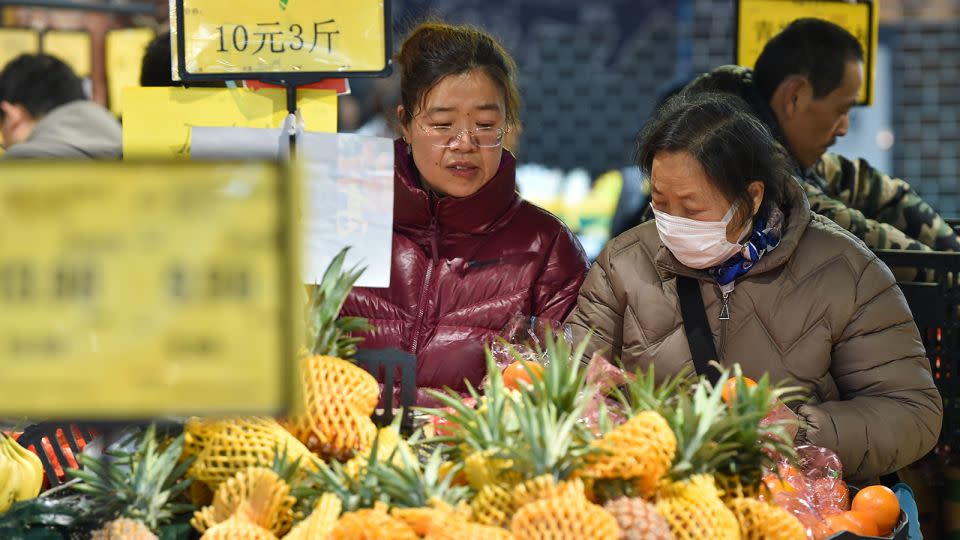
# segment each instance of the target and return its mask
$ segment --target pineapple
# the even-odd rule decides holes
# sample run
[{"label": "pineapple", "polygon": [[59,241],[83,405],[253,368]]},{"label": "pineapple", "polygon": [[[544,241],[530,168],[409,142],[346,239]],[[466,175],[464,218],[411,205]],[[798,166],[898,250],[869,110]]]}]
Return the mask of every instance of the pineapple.
[{"label": "pineapple", "polygon": [[621,540],[673,540],[673,536],[665,519],[657,513],[653,504],[638,498],[624,497],[607,502],[603,508],[615,517],[621,531]]},{"label": "pineapple", "polygon": [[363,271],[355,269],[343,270],[346,248],[334,258],[319,284],[314,289],[310,304],[308,326],[311,345],[309,353],[300,361],[303,408],[289,423],[288,429],[312,451],[324,457],[344,461],[369,448],[376,435],[376,429],[370,417],[378,403],[380,392],[379,385],[373,376],[347,360],[356,352],[356,345],[362,340],[349,334],[370,329],[365,319],[354,317],[337,317],[353,285]]},{"label": "pineapple", "polygon": [[423,410],[446,421],[445,431],[449,432],[449,436],[435,437],[426,441],[433,443],[448,443],[450,459],[464,464],[464,473],[473,489],[479,490],[489,482],[504,482],[502,476],[509,472],[513,464],[502,456],[514,443],[516,424],[513,415],[513,403],[515,396],[504,387],[501,374],[491,353],[487,350],[486,359],[488,382],[483,396],[467,381],[467,390],[478,406],[474,408],[465,404],[461,395],[455,391],[442,392],[427,390],[444,408]]},{"label": "pineapple", "polygon": [[500,485],[494,484],[488,484],[483,487],[471,501],[471,506],[474,520],[480,524],[499,527],[506,527],[516,507],[512,492]]},{"label": "pineapple", "polygon": [[503,539],[510,538],[509,533],[502,528],[470,522],[472,510],[462,502],[455,507],[434,496],[429,502],[429,507],[411,508],[394,508],[390,511],[392,516],[406,523],[420,536],[433,540],[470,540]]},{"label": "pineapple", "polygon": [[801,540],[806,538],[806,532],[804,527],[794,515],[782,508],[754,498],[744,497],[738,497],[727,502],[736,517],[740,525],[741,536],[743,540]]},{"label": "pineapple", "polygon": [[735,445],[730,443],[738,426],[730,419],[727,407],[721,403],[722,387],[714,388],[703,379],[695,388],[692,397],[682,392],[678,395],[676,409],[666,417],[676,436],[678,449],[670,472],[658,491],[655,508],[666,520],[676,540],[736,540],[740,538],[740,529],[736,517],[723,503],[712,475],[720,465],[730,460],[736,451]]},{"label": "pineapple", "polygon": [[110,522],[100,529],[92,532],[91,536],[91,540],[160,540],[143,522],[125,518],[120,518]]},{"label": "pineapple", "polygon": [[548,335],[546,341],[547,362],[541,377],[534,379],[533,384],[516,391],[508,391],[504,386],[501,373],[488,350],[487,359],[488,378],[482,399],[471,386],[467,389],[480,405],[475,409],[465,405],[458,394],[431,392],[434,397],[453,412],[436,409],[427,411],[447,420],[445,428],[451,434],[434,440],[450,443],[452,459],[464,462],[466,479],[478,494],[471,504],[476,521],[488,525],[506,525],[520,506],[538,499],[555,495],[558,482],[568,478],[583,465],[585,456],[594,451],[590,445],[592,434],[579,420],[590,396],[585,384],[585,372],[579,360],[586,343],[573,350],[563,339]]},{"label": "pineapple", "polygon": [[258,526],[239,516],[233,516],[228,519],[219,523],[206,531],[201,538],[201,540],[277,540],[276,536],[268,530]]},{"label": "pineapple", "polygon": [[293,519],[293,507],[296,501],[290,494],[290,485],[275,472],[269,468],[257,467],[239,473],[234,478],[220,485],[215,494],[213,504],[195,513],[192,524],[200,533],[237,514],[251,523],[268,530],[277,535],[281,535],[290,529]]},{"label": "pineapple", "polygon": [[669,469],[676,449],[676,439],[666,420],[656,411],[644,411],[628,420],[592,444],[601,451],[587,458],[587,464],[580,473],[583,477],[598,479],[628,479],[636,494],[642,497],[649,497],[653,495],[657,485]]},{"label": "pineapple", "polygon": [[533,478],[515,487],[511,495],[515,509],[538,500],[557,496],[562,488],[550,474],[546,474]]},{"label": "pineapple", "polygon": [[713,478],[710,474],[696,474],[682,480],[668,482],[660,490],[655,508],[658,514],[664,517],[677,540],[740,540],[740,527],[735,515],[723,503]]},{"label": "pineapple", "polygon": [[133,452],[117,451],[108,453],[102,460],[83,453],[78,457],[84,470],[69,470],[70,474],[80,480],[73,488],[89,497],[94,512],[108,522],[101,529],[94,531],[92,537],[97,540],[145,540],[157,538],[154,532],[163,524],[171,521],[176,515],[190,510],[192,505],[174,502],[190,486],[190,479],[182,480],[190,463],[189,459],[178,465],[184,442],[183,435],[174,439],[161,451],[154,426],[150,425],[138,438]]},{"label": "pineapple", "polygon": [[431,508],[427,509],[413,509],[395,510],[395,515],[403,516],[403,511],[412,512],[420,511],[421,515],[414,521],[421,527],[418,531],[416,526],[411,525],[415,531],[427,540],[507,540],[512,538],[509,532],[499,527],[485,525],[471,522],[461,515],[441,508]]},{"label": "pineapple", "polygon": [[794,392],[796,388],[773,388],[765,374],[754,386],[745,385],[739,366],[734,366],[736,390],[729,404],[730,419],[737,426],[729,439],[735,454],[717,470],[717,481],[724,491],[723,499],[736,516],[744,539],[783,539],[804,537],[803,527],[797,519],[788,512],[757,499],[764,489],[762,479],[767,470],[776,470],[775,455],[795,461],[796,452],[789,434],[790,421],[761,422],[784,396]]},{"label": "pineapple", "polygon": [[282,540],[307,540],[327,538],[336,524],[342,509],[342,503],[336,495],[328,493],[321,497],[308,517],[299,523],[285,536]]},{"label": "pineapple", "polygon": [[401,520],[391,516],[386,512],[387,506],[382,503],[378,503],[371,509],[363,509],[343,514],[335,525],[329,536],[329,540],[418,540],[418,536],[408,524]]},{"label": "pineapple", "polygon": [[518,540],[549,538],[559,540],[601,539],[618,540],[620,536],[620,530],[614,517],[601,507],[589,502],[586,498],[582,481],[577,479],[563,483],[553,496],[537,500],[521,507],[513,517],[510,528],[512,535]]},{"label": "pineapple", "polygon": [[799,390],[793,387],[772,387],[766,374],[753,387],[745,384],[739,366],[735,365],[732,369],[738,385],[728,408],[731,421],[738,425],[727,441],[732,445],[733,455],[717,469],[717,482],[724,491],[725,500],[736,497],[758,497],[761,493],[763,476],[770,470],[777,470],[777,457],[785,458],[789,461],[796,461],[797,454],[788,429],[793,422],[784,420],[760,423],[773,409],[779,401],[790,401],[784,396]]},{"label": "pineapple", "polygon": [[[249,468],[270,464],[281,454],[287,456],[308,470],[316,470],[319,460],[298,440],[273,419],[268,417],[238,417],[219,419],[190,419],[185,426],[184,456],[195,458],[188,472],[189,476],[205,484],[211,491],[216,490],[221,483],[233,478],[236,474]],[[204,495],[198,487],[195,491],[196,500],[202,501]]]},{"label": "pineapple", "polygon": [[663,415],[669,407],[685,374],[668,379],[661,386],[656,386],[654,369],[652,365],[646,374],[639,370],[627,386],[627,394],[620,392],[618,396],[632,417],[592,443],[598,452],[586,458],[587,464],[577,475],[593,481],[593,490],[601,502],[624,496],[650,497],[670,467],[676,451],[677,439]]},{"label": "pineapple", "polygon": [[[411,450],[399,433],[399,416],[397,416],[394,425],[384,427],[377,431],[377,435],[378,451],[377,449],[376,461],[385,461],[393,458],[396,462],[400,463],[400,453],[397,452],[398,447],[403,446],[404,448],[403,452],[409,453]],[[344,464],[344,470],[347,475],[355,478],[359,476],[371,457],[369,452],[365,452],[357,455]]]}]

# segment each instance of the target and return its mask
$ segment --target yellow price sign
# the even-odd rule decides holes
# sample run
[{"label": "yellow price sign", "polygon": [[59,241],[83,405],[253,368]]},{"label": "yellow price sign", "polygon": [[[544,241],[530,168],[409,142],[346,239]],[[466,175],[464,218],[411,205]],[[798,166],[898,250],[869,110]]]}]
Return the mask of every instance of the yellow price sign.
[{"label": "yellow price sign", "polygon": [[354,0],[347,2],[332,0],[280,0],[244,3],[242,10],[231,0],[175,0],[176,45],[179,73],[182,80],[219,78],[226,79],[253,79],[280,74],[297,75],[323,74],[340,77],[356,73],[375,74],[386,73],[389,61],[389,2],[385,0]]},{"label": "yellow price sign", "polygon": [[25,53],[34,54],[39,53],[40,40],[40,36],[38,32],[32,29],[10,28],[0,28],[0,70],[18,56]]},{"label": "yellow price sign", "polygon": [[[156,159],[165,158],[188,159],[190,155],[192,127],[228,127],[279,128],[287,114],[284,89],[270,88],[257,90],[216,88],[130,87],[124,91],[124,107],[123,152],[125,159]],[[336,132],[337,97],[334,91],[301,89],[297,91],[298,105],[307,128],[312,131]]]},{"label": "yellow price sign", "polygon": [[126,28],[109,31],[106,36],[105,47],[105,56],[109,103],[111,111],[117,116],[121,116],[123,111],[122,102],[123,93],[126,88],[139,86],[143,58],[147,47],[154,38],[155,34],[153,30],[148,28]]},{"label": "yellow price sign", "polygon": [[0,379],[0,417],[108,419],[135,419],[165,415],[278,413],[286,409],[299,325],[298,231],[292,209],[295,186],[286,167],[275,163],[256,162],[80,163],[12,163],[4,166],[4,181],[0,186]]},{"label": "yellow price sign", "polygon": [[844,28],[857,38],[864,51],[865,84],[861,90],[861,104],[871,104],[873,100],[875,68],[879,23],[879,11],[871,0],[852,2],[833,0],[808,1],[804,0],[737,0],[736,52],[736,64],[747,67],[753,67],[763,48],[770,39],[796,19],[811,17],[827,20]]},{"label": "yellow price sign", "polygon": [[82,31],[67,31],[49,30],[43,33],[42,46],[44,53],[58,57],[68,64],[79,77],[89,77],[91,73],[92,43],[90,34]]}]

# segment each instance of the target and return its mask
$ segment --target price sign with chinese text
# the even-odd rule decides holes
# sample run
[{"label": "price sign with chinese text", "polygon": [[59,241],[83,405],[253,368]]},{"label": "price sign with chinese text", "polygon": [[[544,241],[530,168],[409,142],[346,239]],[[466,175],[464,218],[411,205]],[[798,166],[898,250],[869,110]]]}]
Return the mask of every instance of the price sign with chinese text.
[{"label": "price sign with chinese text", "polygon": [[175,7],[177,62],[180,78],[184,80],[219,79],[259,79],[286,76],[314,76],[378,75],[387,73],[389,61],[389,0],[352,0],[348,2],[333,0],[285,0],[236,3],[230,0],[170,0]]},{"label": "price sign with chinese text", "polygon": [[0,187],[0,381],[0,417],[107,419],[139,419],[166,415],[279,413],[287,407],[293,360],[299,339],[299,236],[291,205],[294,185],[286,168],[270,162],[97,163],[6,163]]},{"label": "price sign with chinese text", "polygon": [[823,19],[834,23],[844,28],[857,38],[864,50],[864,83],[861,93],[861,104],[872,105],[875,74],[875,63],[878,40],[879,11],[871,0],[852,2],[833,0],[738,0],[735,44],[737,65],[753,67],[763,48],[769,40],[796,19],[810,17]]}]

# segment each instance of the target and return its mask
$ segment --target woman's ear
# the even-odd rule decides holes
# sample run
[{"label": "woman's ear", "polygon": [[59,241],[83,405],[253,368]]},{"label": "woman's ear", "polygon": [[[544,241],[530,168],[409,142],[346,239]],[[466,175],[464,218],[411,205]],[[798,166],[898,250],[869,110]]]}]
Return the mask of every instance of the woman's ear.
[{"label": "woman's ear", "polygon": [[408,127],[404,119],[405,110],[403,105],[398,105],[396,110],[397,118],[397,124],[400,130],[402,135],[402,139],[409,144],[409,140],[407,127]]},{"label": "woman's ear", "polygon": [[765,186],[763,182],[759,181],[753,181],[747,186],[747,190],[753,202],[752,207],[752,215],[756,215],[759,211],[765,194]]}]

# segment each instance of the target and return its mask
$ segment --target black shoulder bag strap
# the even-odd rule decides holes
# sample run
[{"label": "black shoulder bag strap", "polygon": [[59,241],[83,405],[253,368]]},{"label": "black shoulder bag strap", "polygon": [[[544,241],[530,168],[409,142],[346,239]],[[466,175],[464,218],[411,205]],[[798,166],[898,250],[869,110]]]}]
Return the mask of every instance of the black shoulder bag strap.
[{"label": "black shoulder bag strap", "polygon": [[698,280],[689,277],[677,276],[677,287],[684,328],[696,371],[698,375],[705,375],[714,386],[719,382],[720,372],[715,366],[708,363],[714,360],[719,360],[708,321]]},{"label": "black shoulder bag strap", "polygon": [[[719,370],[708,362],[718,359],[708,322],[702,295],[698,281],[689,277],[677,276],[677,288],[684,327],[697,375],[705,375],[714,386],[719,382],[720,374]],[[900,481],[898,474],[894,472],[880,478],[881,484],[891,487]]]}]

